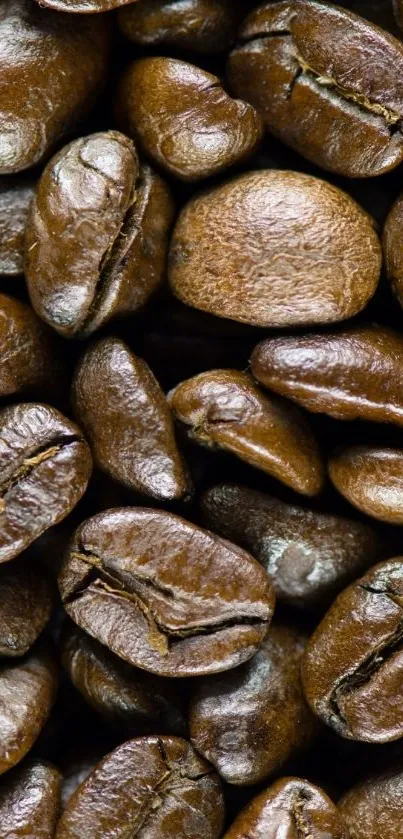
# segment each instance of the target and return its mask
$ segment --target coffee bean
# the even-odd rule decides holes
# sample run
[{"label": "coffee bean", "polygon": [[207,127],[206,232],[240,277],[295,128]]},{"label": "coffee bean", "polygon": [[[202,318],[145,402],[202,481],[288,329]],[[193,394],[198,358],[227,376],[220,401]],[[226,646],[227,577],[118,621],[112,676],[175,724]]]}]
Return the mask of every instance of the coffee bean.
[{"label": "coffee bean", "polygon": [[10,657],[21,656],[28,652],[46,625],[52,613],[56,600],[53,584],[40,571],[32,567],[30,562],[22,560],[0,566],[0,657]]},{"label": "coffee bean", "polygon": [[129,3],[133,2],[133,0],[37,0],[40,5],[59,12],[63,12],[84,14],[104,13]]},{"label": "coffee bean", "polygon": [[95,761],[92,755],[70,763],[63,771],[63,780],[61,794],[61,801],[62,809],[64,810],[73,794],[77,789],[89,775],[104,755],[100,754]]},{"label": "coffee bean", "polygon": [[393,205],[386,219],[383,235],[383,244],[386,272],[400,305],[403,305],[403,250],[401,242],[401,233],[403,225],[403,196],[400,195]]},{"label": "coffee bean", "polygon": [[120,28],[126,37],[138,44],[147,46],[160,44],[201,53],[210,53],[223,52],[230,47],[235,38],[236,25],[239,11],[233,0],[186,0],[186,2],[172,2],[172,0],[140,0],[136,5],[132,3],[121,10],[118,17]]},{"label": "coffee bean", "polygon": [[45,395],[55,391],[60,372],[57,354],[46,329],[29,306],[9,296],[0,293],[0,399],[13,396],[17,398],[24,394],[39,393]]},{"label": "coffee bean", "polygon": [[11,180],[0,185],[0,275],[14,277],[23,275],[24,249],[24,239],[29,207],[32,201],[35,189],[34,181]]},{"label": "coffee bean", "polygon": [[122,508],[101,513],[84,522],[75,533],[59,578],[59,586],[66,611],[79,626],[131,664],[163,676],[183,677],[224,671],[244,662],[255,653],[266,634],[274,606],[273,590],[264,569],[241,549],[167,512],[137,508]]},{"label": "coffee bean", "polygon": [[403,839],[403,826],[401,818],[401,801],[403,786],[403,772],[399,769],[380,776],[371,777],[353,787],[342,799],[339,805],[344,819],[353,839]]},{"label": "coffee bean", "polygon": [[32,837],[32,839],[53,839],[58,816],[61,780],[60,774],[54,767],[38,761],[30,761],[3,778],[0,784],[0,832],[4,839],[19,839],[25,837]]},{"label": "coffee bean", "polygon": [[347,500],[361,511],[379,520],[393,524],[403,524],[403,450],[365,446],[354,446],[333,455],[329,463],[329,475],[336,488]]}]

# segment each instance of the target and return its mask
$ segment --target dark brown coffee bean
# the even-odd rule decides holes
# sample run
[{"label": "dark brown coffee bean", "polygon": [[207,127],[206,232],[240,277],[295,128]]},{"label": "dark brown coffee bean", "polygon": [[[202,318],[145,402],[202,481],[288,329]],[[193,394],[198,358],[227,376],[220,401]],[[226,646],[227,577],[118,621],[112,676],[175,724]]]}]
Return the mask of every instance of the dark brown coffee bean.
[{"label": "dark brown coffee bean", "polygon": [[129,733],[144,733],[150,731],[157,731],[186,736],[187,732],[184,702],[177,684],[167,679],[162,679],[135,668],[120,659],[99,643],[73,625],[65,631],[62,643],[62,661],[73,683],[90,705],[110,723]]},{"label": "dark brown coffee bean", "polygon": [[401,770],[395,770],[380,776],[371,777],[353,787],[342,799],[339,804],[340,809],[352,839],[403,839],[403,824],[401,816],[401,805],[403,786],[403,774]]},{"label": "dark brown coffee bean", "polygon": [[62,520],[73,508],[82,496],[87,486],[92,466],[90,451],[78,427],[52,407],[34,403],[22,403],[4,409],[0,413],[0,562],[8,561],[19,554],[47,529]]},{"label": "dark brown coffee bean", "polygon": [[125,73],[120,85],[117,108],[119,121],[128,134],[137,140],[145,153],[157,164],[171,174],[185,181],[193,181],[213,175],[243,161],[253,153],[261,140],[263,128],[260,117],[252,106],[230,97],[222,87],[218,78],[198,67],[177,59],[161,57],[155,58],[149,57],[133,62]]},{"label": "dark brown coffee bean", "polygon": [[377,536],[371,528],[359,522],[288,504],[260,492],[233,484],[223,484],[211,488],[203,494],[201,504],[206,525],[221,536],[244,547],[264,566],[273,584],[279,600],[299,608],[322,608],[343,588],[379,558],[380,546]]},{"label": "dark brown coffee bean", "polygon": [[40,5],[59,12],[63,12],[83,14],[90,14],[107,12],[126,4],[134,2],[134,0],[36,0]]},{"label": "dark brown coffee bean", "polygon": [[179,677],[212,673],[230,669],[247,660],[255,653],[266,634],[274,607],[273,589],[263,568],[243,550],[170,513],[140,508],[122,508],[101,513],[84,522],[76,531],[59,578],[59,585],[66,611],[78,625],[129,663],[159,675]]},{"label": "dark brown coffee bean", "polygon": [[315,334],[267,339],[255,348],[251,361],[252,374],[259,382],[271,390],[291,399],[314,413],[325,413],[339,420],[351,420],[358,419],[403,424],[403,338],[401,334],[385,327],[368,325],[350,327],[336,333]]},{"label": "dark brown coffee bean", "polygon": [[55,839],[118,839],[179,839],[219,839],[223,825],[224,807],[220,783],[216,774],[208,764],[198,756],[189,743],[182,739],[169,737],[148,737],[129,741],[118,747],[101,762],[72,796],[60,820]]},{"label": "dark brown coffee bean", "polygon": [[400,195],[393,205],[386,220],[383,235],[383,244],[386,272],[395,293],[401,306],[403,306],[403,249],[402,242],[403,216],[403,195]]},{"label": "dark brown coffee bean", "polygon": [[374,23],[396,36],[400,38],[400,33],[394,12],[394,4],[395,0],[342,0],[342,2],[338,2],[337,5],[347,8],[356,14]]},{"label": "dark brown coffee bean", "polygon": [[0,186],[0,275],[13,277],[23,275],[24,255],[24,240],[29,208],[32,201],[36,185],[31,181],[4,181]]},{"label": "dark brown coffee bean", "polygon": [[403,524],[403,450],[366,446],[356,446],[341,451],[333,456],[329,463],[329,475],[336,488],[350,503],[366,514],[382,521],[394,524]]},{"label": "dark brown coffee bean", "polygon": [[30,653],[24,658],[15,662],[2,662],[0,666],[0,774],[5,773],[20,761],[30,750],[42,729],[54,702],[57,688],[57,670],[53,659],[45,648],[39,648]]},{"label": "dark brown coffee bean", "polygon": [[96,464],[113,478],[134,490],[158,499],[171,500],[182,497],[190,492],[190,481],[182,458],[176,445],[173,419],[165,396],[148,365],[133,353],[121,340],[106,337],[86,352],[77,370],[73,386],[73,402],[77,419],[87,435],[93,451]]},{"label": "dark brown coffee bean", "polygon": [[30,649],[49,620],[55,603],[55,596],[54,587],[50,580],[46,577],[28,561],[17,561],[10,564],[6,564],[0,567],[0,657],[9,657],[22,656]]},{"label": "dark brown coffee bean", "polygon": [[59,811],[61,777],[59,773],[54,767],[38,761],[29,761],[6,777],[0,782],[0,834],[3,839],[53,839]]},{"label": "dark brown coffee bean", "polygon": [[69,130],[90,108],[106,74],[109,44],[108,27],[105,18],[73,20],[70,16],[54,15],[29,0],[3,0],[0,18],[0,62],[2,69],[2,84],[0,94],[0,174],[11,173],[31,167],[48,155],[59,138]]},{"label": "dark brown coffee bean", "polygon": [[313,710],[329,725],[343,737],[370,742],[383,743],[403,737],[403,654],[402,650],[403,628],[402,614],[403,602],[403,558],[395,558],[379,564],[340,594],[314,633],[307,647],[303,663],[303,680],[305,694]]},{"label": "dark brown coffee bean", "polygon": [[348,834],[338,810],[323,790],[307,781],[296,777],[288,777],[279,780],[251,801],[238,816],[229,831],[225,834],[224,839],[281,839],[341,839],[349,839]]},{"label": "dark brown coffee bean", "polygon": [[381,250],[372,219],[344,192],[320,179],[290,171],[263,170],[244,174],[191,199],[181,212],[173,234],[170,255],[170,282],[174,294],[187,304],[219,316],[260,326],[275,327],[329,323],[346,319],[363,309],[377,287],[381,263]]},{"label": "dark brown coffee bean", "polygon": [[29,306],[9,296],[0,293],[0,399],[4,397],[20,396],[25,393],[46,393],[53,392],[60,374],[57,356],[47,330]]},{"label": "dark brown coffee bean", "polygon": [[140,166],[134,144],[119,132],[110,131],[91,135],[73,142],[60,151],[49,163],[39,181],[27,229],[26,248],[26,275],[32,303],[38,314],[64,337],[87,336],[113,317],[126,315],[142,307],[161,281],[165,267],[168,231],[172,220],[173,209],[170,195],[165,183],[146,166]]},{"label": "dark brown coffee bean", "polygon": [[307,638],[296,629],[279,624],[272,626],[266,638],[256,654],[249,662],[226,674],[199,680],[194,689],[190,707],[190,728],[191,740],[197,751],[213,764],[225,782],[240,785],[255,784],[280,771],[284,763],[302,749],[310,745],[317,730],[317,726],[303,695],[300,674],[300,660]]},{"label": "dark brown coffee bean", "polygon": [[64,768],[63,775],[63,780],[61,794],[61,802],[62,810],[64,810],[73,794],[77,789],[89,775],[104,755],[99,753],[95,759],[92,753],[88,756],[68,764],[67,768]]},{"label": "dark brown coffee bean", "polygon": [[403,161],[403,139],[401,127],[403,112],[400,78],[403,72],[403,46],[401,41],[351,12],[316,0],[291,0],[285,2],[269,3],[252,12],[239,32],[240,44],[230,56],[228,70],[231,84],[237,95],[251,102],[262,114],[268,130],[307,158],[325,169],[350,177],[375,176],[394,168]]},{"label": "dark brown coffee bean", "polygon": [[203,53],[225,52],[230,47],[234,40],[239,11],[234,0],[172,0],[140,0],[135,4],[133,3],[120,11],[118,19],[121,30],[131,40],[140,45],[157,45],[162,44],[177,48]]}]

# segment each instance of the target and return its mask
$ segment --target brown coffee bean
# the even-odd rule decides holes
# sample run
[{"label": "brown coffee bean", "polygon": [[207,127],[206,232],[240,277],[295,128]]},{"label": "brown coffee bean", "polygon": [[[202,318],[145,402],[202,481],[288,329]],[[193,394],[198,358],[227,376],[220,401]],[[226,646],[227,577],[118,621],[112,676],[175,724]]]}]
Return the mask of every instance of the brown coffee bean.
[{"label": "brown coffee bean", "polygon": [[0,399],[6,397],[19,397],[23,394],[39,393],[43,394],[54,393],[60,371],[56,352],[47,330],[29,306],[9,296],[0,293]]},{"label": "brown coffee bean", "polygon": [[252,355],[251,364],[252,372],[257,381],[270,389],[296,402],[313,413],[325,413],[339,420],[349,420],[358,419],[403,424],[403,338],[400,333],[382,326],[366,325],[350,327],[333,333],[315,334],[267,339],[257,346]]},{"label": "brown coffee bean", "polygon": [[187,723],[185,717],[184,697],[179,693],[177,684],[168,679],[160,679],[127,664],[85,633],[72,624],[65,632],[62,641],[62,658],[63,664],[73,683],[93,709],[113,725],[129,733],[144,733],[150,731],[155,731],[187,736]]},{"label": "brown coffee bean", "polygon": [[284,836],[284,839],[349,839],[348,834],[338,810],[322,789],[305,780],[294,777],[287,777],[279,780],[251,801],[238,816],[229,831],[225,834],[224,839],[279,839]]},{"label": "brown coffee bean", "polygon": [[382,743],[403,737],[403,655],[402,651],[403,559],[397,558],[378,564],[340,594],[314,633],[305,652],[302,671],[305,694],[314,712],[343,737],[369,742]]},{"label": "brown coffee bean", "polygon": [[73,386],[73,402],[77,420],[86,432],[93,451],[96,464],[113,478],[134,490],[158,499],[171,500],[180,498],[189,493],[190,482],[185,465],[176,445],[173,419],[165,396],[148,365],[138,357],[120,340],[113,338],[105,338],[88,349],[77,369]]},{"label": "brown coffee bean", "polygon": [[230,56],[228,67],[229,78],[235,93],[250,102],[261,112],[268,130],[307,158],[323,168],[350,177],[367,177],[381,174],[395,167],[403,161],[403,139],[401,127],[403,104],[400,81],[403,71],[403,46],[400,41],[352,12],[314,0],[291,0],[285,2],[269,3],[252,12],[239,32],[240,44]]},{"label": "brown coffee bean", "polygon": [[63,12],[85,14],[104,13],[129,3],[135,3],[137,0],[36,0],[40,5],[59,12]]},{"label": "brown coffee bean", "polygon": [[59,580],[59,586],[66,611],[78,625],[129,663],[162,676],[180,677],[220,672],[241,664],[255,653],[266,634],[274,608],[273,590],[265,570],[241,549],[168,512],[127,507],[104,512],[89,519],[78,528],[70,546]]},{"label": "brown coffee bean", "polygon": [[221,484],[208,489],[202,497],[201,504],[205,523],[213,531],[245,548],[264,566],[274,586],[277,598],[281,601],[297,608],[324,608],[338,592],[379,558],[380,546],[376,533],[369,527],[361,523],[344,518],[288,504],[260,492],[233,484]]},{"label": "brown coffee bean", "polygon": [[125,839],[130,835],[142,839],[219,839],[223,825],[224,805],[219,779],[210,766],[198,756],[189,743],[182,739],[170,737],[149,737],[128,741],[106,756],[73,795],[60,819],[55,839]]},{"label": "brown coffee bean", "polygon": [[352,839],[403,839],[403,823],[401,817],[401,804],[403,789],[403,774],[401,770],[395,770],[380,776],[371,777],[353,787],[342,799],[339,804],[340,809]]},{"label": "brown coffee bean", "polygon": [[61,794],[61,802],[62,810],[64,810],[73,794],[77,789],[89,775],[103,756],[102,754],[97,755],[96,760],[92,754],[68,764],[67,768],[64,768],[63,775],[63,780]]},{"label": "brown coffee bean", "polygon": [[0,664],[0,774],[5,773],[20,761],[28,753],[43,727],[49,714],[55,699],[57,684],[57,670],[53,659],[45,648],[42,647],[31,652],[23,659],[12,663],[8,661]]},{"label": "brown coffee bean", "polygon": [[239,10],[233,0],[180,0],[176,2],[169,0],[140,0],[140,2],[128,6],[120,11],[118,19],[120,27],[126,37],[140,45],[157,45],[161,44],[202,53],[226,52],[234,41]]},{"label": "brown coffee bean", "polygon": [[366,514],[382,521],[394,524],[403,524],[403,450],[394,449],[383,447],[361,446],[353,446],[336,453],[329,462],[329,475],[336,489],[354,506]]},{"label": "brown coffee bean", "polygon": [[386,220],[383,235],[383,244],[386,272],[391,284],[401,306],[403,306],[403,248],[401,240],[403,225],[403,195],[400,195],[393,205]]},{"label": "brown coffee bean", "polygon": [[324,181],[304,174],[288,171],[266,170],[244,174],[191,199],[181,212],[173,234],[170,256],[170,282],[174,294],[185,303],[216,315],[260,326],[275,327],[329,323],[349,318],[364,308],[377,286],[381,263],[380,244],[371,218],[345,193]]},{"label": "brown coffee bean", "polygon": [[29,208],[32,201],[36,185],[31,181],[4,181],[0,186],[0,275],[13,277],[23,275],[24,253],[24,240]]},{"label": "brown coffee bean", "polygon": [[169,173],[185,181],[192,181],[208,177],[245,160],[254,152],[260,142],[263,130],[261,119],[253,107],[241,101],[231,98],[222,87],[218,78],[198,67],[177,59],[161,57],[156,59],[151,57],[134,61],[126,71],[120,84],[117,110],[119,122],[129,135],[133,136],[150,158]]},{"label": "brown coffee bean", "polygon": [[50,153],[55,144],[90,108],[106,74],[109,47],[108,26],[105,18],[73,20],[70,16],[54,15],[29,0],[3,0],[0,21],[0,62],[2,69],[2,83],[0,95],[0,174],[12,173],[31,167]]},{"label": "brown coffee bean", "polygon": [[321,490],[323,483],[323,468],[316,442],[303,415],[295,412],[290,404],[265,395],[257,388],[249,374],[233,370],[216,370],[200,374],[178,385],[168,396],[175,417],[188,428],[190,439],[209,448],[219,448],[234,454],[251,465],[264,471],[301,493],[314,496]]},{"label": "brown coffee bean", "polygon": [[0,834],[5,839],[53,839],[58,816],[61,781],[61,776],[55,768],[47,764],[37,761],[29,761],[6,777],[0,782]]},{"label": "brown coffee bean", "polygon": [[222,778],[228,783],[240,785],[255,784],[280,771],[284,763],[302,749],[310,745],[317,730],[314,718],[304,699],[300,676],[300,661],[307,637],[292,627],[279,624],[273,626],[255,656],[247,663],[226,674],[199,680],[194,689],[190,706],[190,728],[191,740],[197,751],[213,764]]},{"label": "brown coffee bean", "polygon": [[0,657],[12,657],[24,655],[32,646],[46,625],[52,613],[55,602],[54,586],[49,579],[27,561],[17,561],[10,564],[6,564],[0,567]]},{"label": "brown coffee bean", "polygon": [[89,449],[78,427],[52,407],[35,403],[22,403],[4,409],[0,413],[0,562],[8,561],[19,554],[46,530],[63,519],[73,508],[85,491],[91,473],[92,463]]},{"label": "brown coffee bean", "polygon": [[337,5],[345,7],[349,9],[357,15],[371,21],[397,37],[401,37],[394,12],[394,0],[343,0],[342,2],[338,2]]}]

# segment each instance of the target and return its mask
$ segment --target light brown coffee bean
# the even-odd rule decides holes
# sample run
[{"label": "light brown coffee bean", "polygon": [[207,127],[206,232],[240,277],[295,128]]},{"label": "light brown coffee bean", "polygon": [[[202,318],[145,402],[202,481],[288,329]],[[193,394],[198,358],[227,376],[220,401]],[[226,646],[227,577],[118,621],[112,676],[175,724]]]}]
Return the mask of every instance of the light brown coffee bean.
[{"label": "light brown coffee bean", "polygon": [[352,504],[362,512],[379,520],[393,524],[403,524],[403,450],[382,447],[360,446],[353,446],[333,455],[329,463],[329,475],[336,489]]},{"label": "light brown coffee bean", "polygon": [[345,794],[339,803],[340,810],[353,839],[403,839],[403,825],[401,817],[401,799],[403,792],[403,774],[400,768],[381,775],[370,777],[360,782]]}]

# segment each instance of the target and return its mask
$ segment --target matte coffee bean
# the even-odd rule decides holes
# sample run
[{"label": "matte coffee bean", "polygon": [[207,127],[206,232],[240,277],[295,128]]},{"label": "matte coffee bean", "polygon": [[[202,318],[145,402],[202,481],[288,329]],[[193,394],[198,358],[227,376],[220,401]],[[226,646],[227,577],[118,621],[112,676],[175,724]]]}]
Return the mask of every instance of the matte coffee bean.
[{"label": "matte coffee bean", "polygon": [[403,450],[366,446],[354,446],[336,453],[329,462],[329,475],[335,487],[348,501],[362,512],[376,519],[393,524],[403,524]]},{"label": "matte coffee bean", "polygon": [[294,777],[287,777],[279,780],[251,801],[238,816],[232,826],[225,835],[223,839],[280,839],[283,835],[285,839],[350,839],[341,816],[336,807],[323,790],[306,780]]},{"label": "matte coffee bean", "polygon": [[403,839],[403,825],[401,817],[401,803],[403,791],[403,774],[401,770],[396,770],[377,776],[371,777],[359,783],[345,794],[339,804],[340,809],[352,839]]},{"label": "matte coffee bean", "polygon": [[186,304],[219,316],[263,327],[280,327],[330,323],[347,319],[363,309],[376,290],[381,266],[381,249],[373,221],[349,195],[322,180],[292,171],[264,170],[244,174],[191,199],[180,213],[172,238],[169,271],[171,287],[175,295]]},{"label": "matte coffee bean", "polygon": [[323,168],[350,177],[365,177],[379,175],[399,165],[403,159],[403,137],[401,127],[403,108],[400,80],[403,70],[403,46],[401,41],[350,11],[316,0],[287,0],[264,5],[253,11],[243,24],[239,33],[240,44],[230,56],[228,67],[229,79],[236,94],[249,101],[261,112],[268,130],[307,158]]},{"label": "matte coffee bean", "polygon": [[182,739],[170,737],[149,737],[128,741],[107,755],[72,796],[58,824],[56,839],[100,839],[125,839],[130,836],[142,839],[219,839],[223,825],[224,807],[220,783],[217,775],[207,763],[198,756],[189,743]]},{"label": "matte coffee bean", "polygon": [[76,417],[86,434],[91,445],[96,464],[113,478],[134,490],[157,499],[170,500],[182,498],[190,492],[190,479],[176,443],[173,419],[165,396],[148,365],[133,353],[121,340],[106,337],[88,349],[76,371],[72,394]]},{"label": "matte coffee bean", "polygon": [[396,558],[378,564],[339,595],[310,639],[304,656],[302,673],[305,694],[314,712],[343,737],[374,743],[383,743],[403,737],[402,685],[403,661],[402,642],[403,558]]},{"label": "matte coffee bean", "polygon": [[164,45],[199,53],[210,53],[223,52],[230,48],[235,38],[236,26],[239,14],[239,10],[233,0],[171,0],[140,0],[136,4],[132,3],[121,10],[118,19],[121,30],[130,40],[140,45]]},{"label": "matte coffee bean", "polygon": [[233,370],[215,370],[200,374],[178,385],[168,396],[175,417],[187,428],[190,439],[206,447],[220,449],[234,454],[251,465],[271,475],[301,493],[314,496],[321,490],[323,483],[323,469],[318,447],[304,416],[294,412],[293,406],[286,402],[267,396],[258,389],[249,374]]},{"label": "matte coffee bean", "polygon": [[109,42],[107,22],[104,18],[75,20],[68,15],[54,15],[30,0],[3,0],[0,18],[0,62],[2,69],[2,84],[0,92],[0,174],[18,172],[39,163],[51,152],[57,141],[89,111],[104,80],[108,62]]},{"label": "matte coffee bean", "polygon": [[301,609],[322,608],[353,579],[363,572],[380,557],[380,542],[375,532],[368,526],[359,522],[286,503],[260,492],[236,484],[221,484],[213,487],[205,492],[200,501],[205,524],[213,531],[248,550],[265,568],[274,586],[278,600]]},{"label": "matte coffee bean", "polygon": [[34,195],[35,185],[33,181],[4,181],[0,185],[0,276],[16,277],[23,274],[24,258],[24,240],[29,208]]},{"label": "matte coffee bean", "polygon": [[3,778],[0,784],[0,833],[3,839],[23,839],[28,836],[34,839],[53,839],[59,810],[61,779],[60,773],[52,766],[36,760],[25,763],[22,767]]},{"label": "matte coffee bean", "polygon": [[50,619],[56,601],[53,583],[28,561],[22,560],[0,566],[0,657],[16,657],[24,655],[32,646]]},{"label": "matte coffee bean", "polygon": [[129,663],[162,676],[184,677],[224,671],[243,663],[255,653],[266,634],[274,608],[273,589],[264,569],[243,550],[175,515],[162,511],[126,507],[101,513],[84,522],[75,533],[59,578],[59,586],[66,611],[79,626]]},{"label": "matte coffee bean", "polygon": [[27,305],[9,296],[0,293],[0,399],[7,397],[19,397],[24,394],[55,392],[60,373],[57,355],[46,328]]},{"label": "matte coffee bean", "polygon": [[74,141],[60,151],[49,163],[40,178],[27,229],[26,248],[26,275],[32,304],[39,316],[65,337],[86,337],[114,317],[127,315],[142,307],[161,282],[165,266],[168,233],[173,213],[171,197],[165,183],[146,166],[141,166],[133,142],[119,132],[109,131],[88,136]]},{"label": "matte coffee bean", "polygon": [[151,160],[172,175],[186,181],[192,181],[211,176],[245,160],[254,152],[260,142],[263,131],[261,119],[253,107],[242,101],[233,99],[224,89],[217,77],[196,66],[177,59],[161,57],[151,57],[134,61],[126,71],[120,84],[117,109],[119,122],[130,136],[134,137]]},{"label": "matte coffee bean", "polygon": [[0,562],[8,561],[19,554],[46,530],[66,517],[85,492],[91,472],[92,464],[89,448],[77,426],[52,407],[35,403],[22,403],[4,409],[0,413]]},{"label": "matte coffee bean", "polygon": [[349,327],[339,332],[267,339],[257,346],[252,354],[251,367],[254,377],[267,388],[293,400],[313,413],[325,413],[339,420],[352,420],[356,419],[403,424],[403,338],[401,334],[383,326],[365,325]]},{"label": "matte coffee bean", "polygon": [[304,699],[300,676],[301,657],[307,638],[295,628],[279,624],[274,624],[255,656],[247,663],[226,674],[199,680],[194,689],[190,707],[190,728],[191,740],[197,751],[213,764],[222,778],[229,784],[246,785],[258,783],[279,772],[285,762],[312,743],[318,726]]}]

